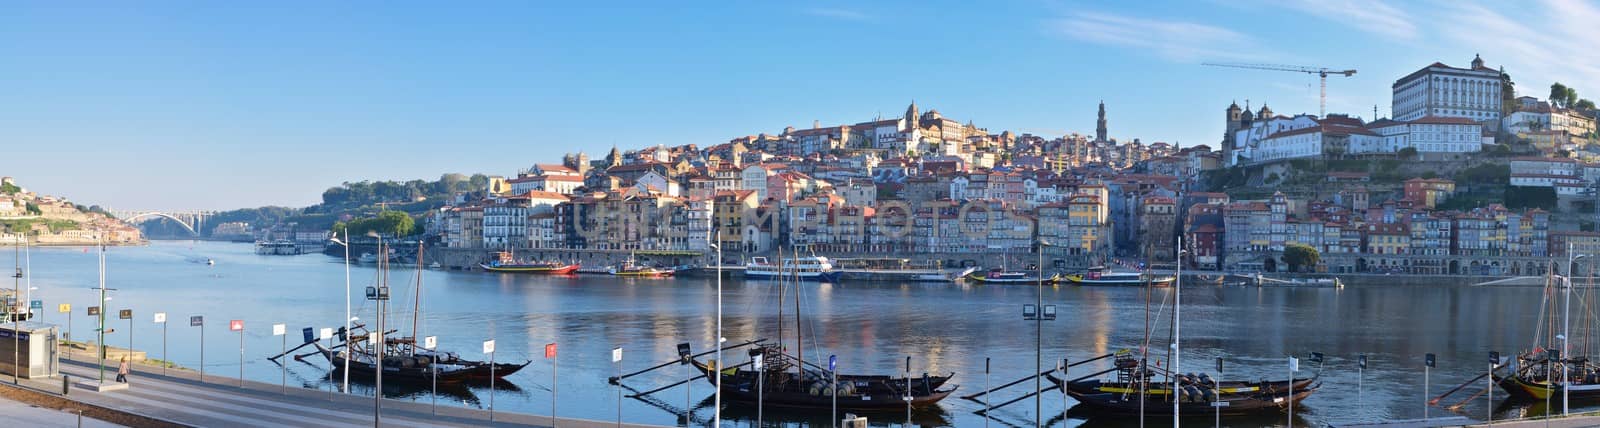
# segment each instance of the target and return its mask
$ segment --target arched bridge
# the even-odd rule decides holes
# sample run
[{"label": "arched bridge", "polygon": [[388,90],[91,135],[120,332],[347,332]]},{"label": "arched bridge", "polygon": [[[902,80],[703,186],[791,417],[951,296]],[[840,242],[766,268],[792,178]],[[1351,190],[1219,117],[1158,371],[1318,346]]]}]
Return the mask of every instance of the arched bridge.
[{"label": "arched bridge", "polygon": [[129,210],[114,210],[110,211],[114,217],[131,224],[136,224],[153,219],[162,218],[176,222],[194,235],[199,236],[207,218],[215,213],[211,211],[201,211],[193,210],[171,211]]}]

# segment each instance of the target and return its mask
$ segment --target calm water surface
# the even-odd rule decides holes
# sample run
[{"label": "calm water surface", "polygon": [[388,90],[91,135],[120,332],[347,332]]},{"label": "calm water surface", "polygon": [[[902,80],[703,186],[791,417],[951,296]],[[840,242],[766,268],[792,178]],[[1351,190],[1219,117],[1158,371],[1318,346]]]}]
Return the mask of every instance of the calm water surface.
[{"label": "calm water surface", "polygon": [[[1224,378],[1286,378],[1286,356],[1323,352],[1329,358],[1322,370],[1323,388],[1296,409],[1296,425],[1423,417],[1423,353],[1437,353],[1440,362],[1428,381],[1434,395],[1485,372],[1488,351],[1510,352],[1531,347],[1543,294],[1536,288],[1433,287],[1318,289],[1261,289],[1190,285],[1182,292],[1183,371],[1210,370],[1218,356],[1226,359]],[[494,391],[497,410],[541,414],[551,412],[551,361],[542,357],[545,343],[559,343],[558,414],[610,421],[616,417],[617,389],[605,381],[620,369],[609,360],[612,347],[625,348],[620,370],[632,371],[674,359],[676,343],[692,342],[696,351],[710,349],[715,329],[715,281],[698,278],[620,280],[607,277],[556,277],[429,271],[422,274],[422,336],[437,335],[441,348],[477,359],[483,340],[496,339],[499,361],[533,361]],[[205,371],[225,376],[239,374],[239,334],[228,331],[227,319],[244,320],[245,377],[262,382],[279,382],[281,367],[265,359],[279,351],[282,338],[271,336],[271,324],[288,324],[290,347],[299,341],[301,327],[338,327],[345,308],[344,266],[338,259],[321,256],[256,256],[248,244],[163,241],[146,247],[112,248],[108,255],[108,287],[116,288],[109,309],[134,309],[133,345],[160,359],[163,329],[150,318],[155,311],[168,313],[167,358],[184,367],[201,368],[201,329],[187,324],[190,315],[205,315]],[[991,381],[996,385],[1026,376],[1034,367],[1034,323],[1021,319],[1021,306],[1036,299],[1033,287],[938,284],[847,283],[802,285],[806,359],[821,360],[836,353],[842,373],[900,373],[908,355],[915,374],[955,372],[960,396],[985,389],[984,359],[993,358]],[[1046,287],[1043,298],[1060,308],[1060,319],[1043,323],[1045,366],[1064,358],[1077,361],[1140,345],[1146,305],[1139,289]],[[31,280],[49,310],[43,321],[66,324],[56,304],[73,303],[75,336],[89,338],[94,325],[83,309],[94,301],[96,254],[81,248],[34,249]],[[773,282],[724,282],[725,335],[731,342],[776,336],[778,294]],[[711,417],[711,386],[699,381],[655,394],[653,401],[620,400],[625,421],[667,425],[682,424],[682,409],[691,406],[696,425]],[[916,412],[912,422],[932,426],[983,426],[982,404],[951,396],[935,409]],[[1137,420],[1095,417],[1077,408],[1059,393],[1046,393],[1042,413],[1052,426],[1137,426]],[[412,268],[392,272],[394,326],[409,336]],[[287,369],[290,386],[329,390],[326,363],[289,362]],[[490,390],[475,387],[440,391],[440,406],[487,407]],[[1030,399],[990,413],[994,426],[1031,426],[1034,406]],[[682,380],[690,370],[676,366],[629,379],[626,384],[642,390]],[[376,278],[370,265],[352,269],[357,317],[373,321],[374,306],[364,301],[361,290]],[[767,426],[827,425],[828,416],[766,412]],[[1285,425],[1285,414],[1223,421],[1232,427]],[[730,407],[723,413],[728,426],[754,426],[755,412]],[[1543,412],[1540,406],[1499,406],[1496,418]],[[386,395],[428,402],[428,389],[388,389]],[[127,320],[112,320],[111,345],[128,344]],[[1459,409],[1463,415],[1484,418],[1488,404],[1481,398]],[[1029,381],[995,395],[996,403],[1032,391]],[[905,414],[871,415],[874,424],[903,424]],[[1364,352],[1371,360],[1358,389],[1357,356]],[[352,379],[354,393],[371,395],[370,379]],[[1574,346],[1584,344],[1583,323],[1574,321]],[[1103,363],[1073,369],[1084,375],[1110,366]],[[1160,316],[1157,337],[1165,339],[1169,315]],[[1158,342],[1156,359],[1166,359],[1164,343]],[[1575,302],[1573,314],[1594,311]],[[1149,426],[1168,424],[1168,418],[1154,417]],[[213,266],[194,262],[208,257],[218,262]],[[784,332],[793,341],[792,317]],[[1157,290],[1157,304],[1171,292]],[[1435,406],[1430,415],[1450,414]]]}]

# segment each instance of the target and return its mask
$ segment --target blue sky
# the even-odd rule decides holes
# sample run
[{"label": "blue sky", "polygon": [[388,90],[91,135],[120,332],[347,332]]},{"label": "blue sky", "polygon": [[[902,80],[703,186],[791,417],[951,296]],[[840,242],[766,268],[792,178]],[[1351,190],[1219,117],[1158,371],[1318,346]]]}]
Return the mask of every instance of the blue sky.
[{"label": "blue sky", "polygon": [[1374,103],[1387,116],[1392,81],[1435,60],[1462,67],[1477,53],[1512,74],[1521,93],[1543,96],[1557,79],[1577,88],[1581,96],[1600,94],[1599,9],[1596,4],[1555,0],[1531,4],[1337,1],[1023,2],[908,1],[904,2],[472,2],[458,8],[418,2],[282,2],[246,5],[212,2],[12,2],[0,22],[0,175],[15,176],[32,189],[70,196],[78,201],[132,209],[231,208],[272,204],[299,206],[316,202],[322,190],[345,180],[433,178],[444,172],[507,174],[533,163],[557,161],[563,152],[668,144],[717,144],[739,136],[820,122],[834,124],[898,115],[909,101],[991,129],[1051,135],[1093,132],[1096,101],[1106,100],[1112,137],[1216,146],[1228,102],[1266,103],[1279,113],[1317,112],[1317,80],[1312,75],[1205,67],[1205,61],[1261,62],[1359,69],[1354,78],[1329,77],[1329,110],[1371,118]]}]

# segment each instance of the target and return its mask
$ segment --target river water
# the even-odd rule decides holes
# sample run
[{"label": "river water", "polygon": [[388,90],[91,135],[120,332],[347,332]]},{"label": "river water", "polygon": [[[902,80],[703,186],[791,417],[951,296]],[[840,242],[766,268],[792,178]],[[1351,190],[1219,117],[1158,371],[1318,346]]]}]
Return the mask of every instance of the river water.
[{"label": "river water", "polygon": [[[1507,354],[1532,347],[1543,297],[1540,289],[1481,287],[1355,287],[1343,289],[1252,288],[1186,285],[1182,297],[1182,371],[1212,371],[1216,357],[1225,358],[1223,379],[1288,377],[1287,356],[1302,356],[1302,377],[1318,368],[1303,357],[1314,351],[1328,356],[1321,370],[1323,388],[1295,409],[1296,425],[1421,418],[1425,409],[1423,354],[1439,355],[1427,383],[1434,395],[1485,372],[1489,350]],[[422,336],[438,335],[440,348],[478,359],[483,340],[497,340],[497,361],[533,361],[492,393],[496,410],[546,415],[551,411],[552,363],[543,357],[544,344],[559,343],[558,415],[614,421],[619,393],[606,377],[676,359],[675,344],[689,341],[697,352],[710,349],[715,330],[716,286],[711,278],[624,279],[590,276],[558,277],[427,271],[422,274]],[[340,260],[320,255],[258,256],[248,244],[160,241],[145,247],[110,248],[108,258],[109,310],[133,309],[133,346],[162,359],[163,327],[151,321],[154,311],[168,314],[165,358],[185,367],[201,368],[201,332],[204,328],[204,368],[209,374],[239,375],[241,335],[228,331],[228,320],[243,320],[243,375],[254,381],[279,382],[282,368],[265,358],[279,352],[283,338],[272,336],[271,324],[287,323],[289,347],[300,341],[302,327],[339,327],[345,308],[345,269]],[[898,374],[910,355],[913,374],[955,372],[960,391],[935,408],[913,414],[915,424],[933,426],[984,426],[983,404],[956,397],[985,389],[984,359],[992,359],[990,383],[997,385],[1027,376],[1034,368],[1035,323],[1021,319],[1022,305],[1036,300],[1034,287],[943,284],[848,283],[802,285],[806,359],[820,361],[837,354],[841,373]],[[1061,286],[1044,289],[1045,303],[1058,305],[1060,318],[1042,323],[1044,366],[1064,358],[1077,361],[1140,345],[1145,321],[1145,300],[1140,289]],[[83,309],[95,301],[96,257],[84,248],[35,248],[31,255],[34,298],[45,301],[44,322],[67,324],[56,304],[72,303],[75,338],[91,338],[94,325]],[[771,281],[724,282],[724,335],[730,342],[776,337],[778,294]],[[628,422],[674,425],[687,401],[697,424],[711,418],[711,386],[700,381],[656,394],[653,402],[622,398],[621,417]],[[1137,426],[1136,420],[1062,411],[1075,403],[1058,393],[1043,395],[1043,418],[1052,426]],[[396,269],[390,276],[395,295],[390,325],[409,335],[414,269]],[[285,367],[290,387],[330,389],[325,362],[291,362]],[[439,405],[485,408],[491,399],[487,386],[440,392]],[[374,281],[376,269],[360,265],[352,268],[356,317],[373,321],[374,305],[364,301],[362,289]],[[1031,399],[991,412],[994,426],[1032,425],[1035,406]],[[686,378],[689,368],[675,366],[626,380],[642,391]],[[828,416],[769,412],[765,414],[766,426],[827,425]],[[1285,413],[1223,421],[1228,426],[1274,426],[1288,423]],[[726,426],[754,426],[755,411],[730,407],[723,413]],[[1169,305],[1159,314],[1155,359],[1165,359]],[[129,323],[112,317],[107,343],[126,347]],[[1543,404],[1497,406],[1496,418],[1544,412]],[[386,387],[386,395],[429,402],[429,389]],[[1481,397],[1458,411],[1481,420],[1489,410]],[[1032,381],[997,393],[995,403],[1030,392]],[[875,426],[904,423],[904,413],[869,415]],[[793,342],[793,301],[785,305],[787,341]],[[352,379],[352,392],[371,395],[370,379]],[[1573,322],[1574,346],[1587,344],[1583,322]],[[1108,367],[1104,361],[1072,370],[1083,375]],[[610,362],[613,347],[625,349],[620,368]],[[1356,357],[1368,354],[1369,368],[1358,376]],[[1574,320],[1592,310],[1578,301],[1573,306]],[[205,327],[188,326],[191,315],[205,315]],[[1169,423],[1168,418],[1152,417],[1150,427]],[[1157,306],[1171,291],[1155,290]],[[729,352],[729,361],[743,361],[742,352]],[[1451,414],[1435,406],[1429,415]]]}]

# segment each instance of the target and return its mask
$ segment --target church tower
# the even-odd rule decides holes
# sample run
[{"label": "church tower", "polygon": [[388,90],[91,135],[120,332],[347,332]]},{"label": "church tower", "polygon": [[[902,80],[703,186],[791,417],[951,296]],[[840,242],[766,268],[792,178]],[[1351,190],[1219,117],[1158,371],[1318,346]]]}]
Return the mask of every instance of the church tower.
[{"label": "church tower", "polygon": [[920,128],[918,109],[914,99],[905,113],[904,118],[905,125],[907,131],[915,130]]},{"label": "church tower", "polygon": [[608,167],[616,167],[622,165],[622,156],[617,147],[614,145],[607,157],[606,160]]},{"label": "church tower", "polygon": [[1222,148],[1225,159],[1230,157],[1232,152],[1235,148],[1236,142],[1235,143],[1236,134],[1243,126],[1243,119],[1244,111],[1235,101],[1227,108],[1226,112],[1225,133],[1222,142]]},{"label": "church tower", "polygon": [[1105,105],[1103,100],[1099,103],[1098,110],[1098,116],[1096,132],[1096,142],[1102,143],[1107,141],[1107,125]]}]

